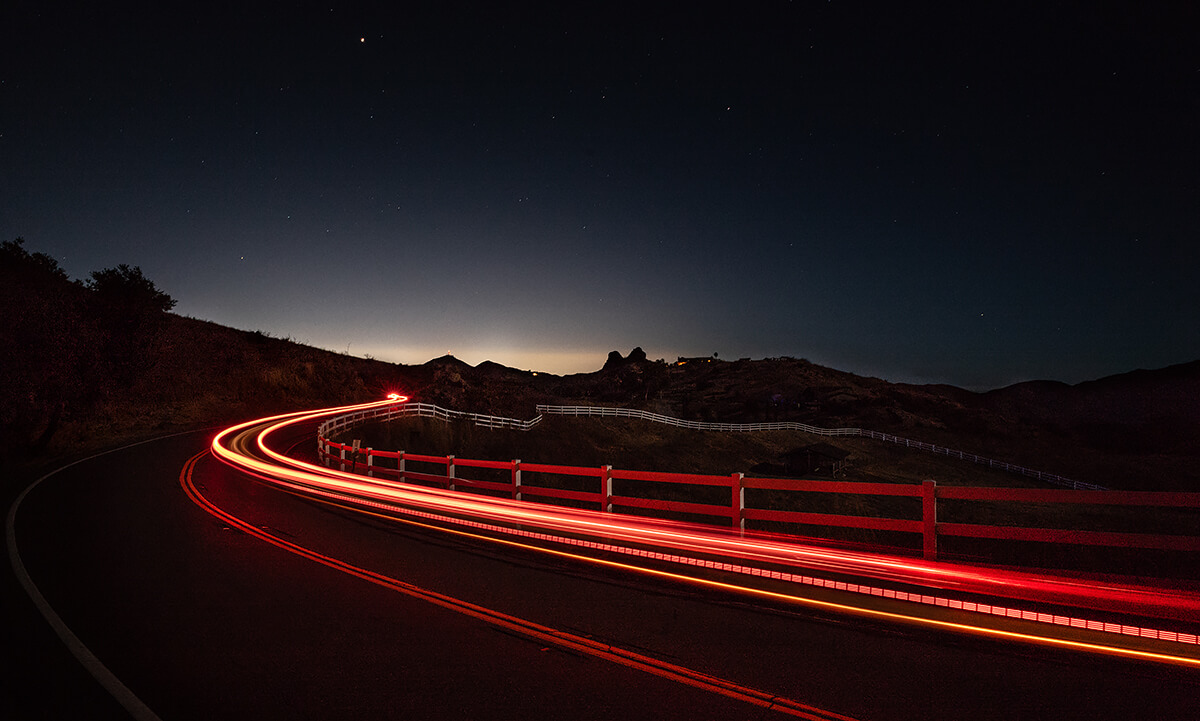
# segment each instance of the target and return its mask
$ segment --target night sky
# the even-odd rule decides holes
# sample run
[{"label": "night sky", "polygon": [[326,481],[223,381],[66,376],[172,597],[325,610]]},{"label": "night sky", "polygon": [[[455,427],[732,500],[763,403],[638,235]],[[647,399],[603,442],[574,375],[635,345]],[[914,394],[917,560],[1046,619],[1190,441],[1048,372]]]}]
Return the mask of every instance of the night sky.
[{"label": "night sky", "polygon": [[892,381],[949,383],[978,390],[1036,378],[1071,382],[1200,359],[1200,3],[1033,4],[800,2],[671,3],[421,4],[193,3],[67,5],[17,0],[0,11],[0,237],[51,255],[74,278],[121,263],[136,265],[175,299],[181,314],[383,360],[418,364],[441,354],[559,373],[597,370],[610,350],[643,347],[651,359],[718,354],[721,359],[786,355]]}]

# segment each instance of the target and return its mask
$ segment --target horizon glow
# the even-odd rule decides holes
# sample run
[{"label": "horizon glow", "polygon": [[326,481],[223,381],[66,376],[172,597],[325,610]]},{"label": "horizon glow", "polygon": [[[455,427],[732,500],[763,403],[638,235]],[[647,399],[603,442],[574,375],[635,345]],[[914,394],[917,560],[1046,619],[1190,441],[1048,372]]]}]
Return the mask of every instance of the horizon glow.
[{"label": "horizon glow", "polygon": [[[1085,20],[971,7],[919,18],[904,6],[774,3],[750,13],[694,16],[697,32],[682,34],[672,13],[647,9],[612,32],[610,8],[570,5],[499,34],[487,13],[461,15],[445,7],[295,10],[284,33],[245,32],[279,25],[271,11],[253,6],[239,24],[200,9],[186,26],[164,9],[128,16],[101,5],[84,14],[15,7],[3,98],[14,111],[0,119],[5,164],[0,206],[0,235],[57,258],[74,277],[123,263],[141,267],[183,314],[341,352],[415,364],[443,355],[561,374],[596,370],[610,351],[643,347],[651,359],[718,354],[724,359],[791,356],[862,376],[985,390],[1024,380],[1079,381],[1200,360],[1200,243],[1195,147],[1200,105],[1162,100],[1194,96],[1193,19],[1182,5],[1151,14],[1115,4],[1096,8]],[[362,44],[364,25],[380,28],[380,37]],[[1113,44],[1103,28],[1122,28],[1122,42]]]}]

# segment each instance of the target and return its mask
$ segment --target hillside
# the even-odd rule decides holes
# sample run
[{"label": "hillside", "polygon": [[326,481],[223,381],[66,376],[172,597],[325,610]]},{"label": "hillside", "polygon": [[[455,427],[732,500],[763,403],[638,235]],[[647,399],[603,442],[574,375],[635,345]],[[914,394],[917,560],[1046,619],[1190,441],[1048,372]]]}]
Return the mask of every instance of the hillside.
[{"label": "hillside", "polygon": [[[864,377],[789,358],[672,364],[617,356],[596,372],[563,376],[522,371],[487,362],[474,367],[447,355],[418,366],[404,366],[321,350],[257,332],[242,331],[168,313],[145,371],[125,390],[93,398],[87,407],[65,414],[56,434],[39,456],[53,456],[180,429],[215,425],[275,412],[369,400],[399,389],[417,400],[457,409],[523,418],[534,417],[538,403],[632,406],[687,419],[731,422],[796,421],[824,427],[861,427],[945,446],[1115,488],[1200,489],[1197,465],[1200,461],[1200,362],[1153,371],[1139,371],[1071,386],[1045,382],[1025,383],[981,394],[947,386],[913,386]],[[10,456],[30,457],[28,447],[9,449]],[[672,445],[683,443],[682,436],[672,436]]]},{"label": "hillside", "polygon": [[936,444],[1115,488],[1162,489],[1200,489],[1200,361],[1152,371],[1138,371],[1070,386],[1057,383],[1026,383],[981,394],[949,386],[916,386],[866,378],[790,358],[723,362],[715,360],[666,365],[639,360],[616,362],[597,373],[563,377],[544,391],[570,402],[628,405],[688,419],[742,422],[789,420],[825,427],[860,427]]},{"label": "hillside", "polygon": [[981,394],[946,386],[912,386],[857,376],[796,359],[670,364],[642,360],[612,363],[593,373],[562,376],[529,373],[486,362],[474,367],[448,356],[417,366],[403,366],[321,350],[257,332],[240,331],[168,313],[147,368],[127,389],[91,399],[88,407],[68,413],[42,455],[55,455],[155,433],[223,423],[273,412],[368,400],[398,389],[418,400],[458,409],[524,418],[534,417],[538,403],[610,405],[636,407],[687,419],[744,422],[790,420],[826,427],[860,427],[947,446],[1078,479],[1119,488],[1200,489],[1196,469],[1200,456],[1200,363],[1126,374],[1072,386],[1054,383],[1026,383]]},{"label": "hillside", "polygon": [[[650,361],[639,348],[625,356],[614,350],[596,372],[561,376],[517,370],[487,361],[474,367],[448,355],[417,366],[399,365],[321,350],[259,332],[241,331],[167,312],[175,302],[135,269],[124,266],[95,273],[88,285],[69,281],[50,257],[24,251],[19,242],[3,245],[3,298],[12,320],[0,328],[0,339],[10,356],[0,377],[0,461],[7,467],[30,464],[175,430],[212,426],[277,412],[378,399],[393,390],[449,408],[521,418],[533,418],[539,403],[627,406],[687,419],[731,422],[796,421],[824,427],[860,427],[944,446],[1118,489],[1200,489],[1200,361],[1154,370],[1140,370],[1071,386],[1042,380],[978,394],[954,387],[897,384],[819,366],[801,359]],[[907,459],[897,458],[872,466],[871,475],[885,478]],[[688,443],[705,444],[703,437],[672,436],[666,444],[684,454]],[[892,458],[891,452],[858,450],[859,457]],[[781,440],[779,448],[814,442]],[[642,456],[659,457],[643,447]]]}]

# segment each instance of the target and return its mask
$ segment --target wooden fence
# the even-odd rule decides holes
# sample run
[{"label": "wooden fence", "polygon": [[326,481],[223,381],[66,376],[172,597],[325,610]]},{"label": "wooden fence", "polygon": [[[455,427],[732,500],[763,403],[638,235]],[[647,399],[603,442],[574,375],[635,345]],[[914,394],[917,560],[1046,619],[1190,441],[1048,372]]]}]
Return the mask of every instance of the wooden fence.
[{"label": "wooden fence", "polygon": [[749,432],[769,430],[794,430],[816,435],[834,437],[864,437],[960,459],[1032,478],[1055,485],[1081,490],[1105,490],[1104,487],[956,450],[879,432],[856,428],[823,428],[796,422],[777,422],[742,424],[694,421],[689,421],[636,409],[606,407],[537,405],[539,421],[543,415],[634,418],[688,429],[725,432]]},{"label": "wooden fence", "polygon": [[322,424],[318,432],[320,437],[328,437],[337,431],[369,420],[387,421],[397,417],[412,416],[436,418],[444,421],[465,420],[481,427],[527,431],[538,425],[545,415],[634,418],[688,429],[724,432],[748,432],[772,430],[794,430],[821,436],[863,437],[956,458],[1076,490],[1106,490],[1103,486],[1070,479],[1062,476],[902,437],[859,428],[824,428],[796,422],[777,422],[744,424],[690,421],[637,409],[608,407],[537,405],[538,415],[531,420],[524,420],[449,410],[431,404],[406,403],[334,418]]},{"label": "wooden fence", "polygon": [[[947,501],[993,502],[1171,509],[1200,516],[1200,493],[1115,491],[939,486],[932,480],[917,484],[870,483],[746,477],[742,472],[724,476],[615,469],[611,466],[584,467],[423,455],[361,448],[332,441],[324,433],[318,438],[320,458],[327,466],[336,463],[344,470],[405,482],[498,495],[518,500],[547,502],[579,506],[604,511],[638,509],[654,513],[687,514],[744,531],[748,520],[811,526],[848,528],[916,534],[924,558],[937,559],[940,539],[954,537],[1190,552],[1200,551],[1200,539],[1193,524],[1189,533],[1171,534],[941,522],[938,517],[940,503]],[[747,490],[767,490],[784,493],[833,494],[842,497],[896,497],[912,499],[910,508],[898,517],[871,516],[770,509],[747,504]],[[705,502],[662,499],[649,488],[676,488],[675,495],[686,495],[704,487],[728,500]],[[492,480],[462,475],[462,469],[492,469]],[[636,494],[639,485],[626,483],[614,493],[614,482],[637,481],[645,492]],[[344,428],[345,423],[321,426]]]}]

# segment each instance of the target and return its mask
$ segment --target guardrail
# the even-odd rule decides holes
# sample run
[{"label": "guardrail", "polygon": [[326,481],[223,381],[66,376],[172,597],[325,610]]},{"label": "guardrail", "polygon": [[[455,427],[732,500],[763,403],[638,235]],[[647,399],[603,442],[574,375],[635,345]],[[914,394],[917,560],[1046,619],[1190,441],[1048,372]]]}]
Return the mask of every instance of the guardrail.
[{"label": "guardrail", "polygon": [[538,425],[542,419],[541,415],[527,421],[509,418],[444,409],[436,405],[420,403],[402,403],[397,405],[363,411],[335,417],[323,422],[318,428],[318,438],[327,438],[337,432],[371,420],[385,422],[395,418],[412,416],[433,418],[444,421],[459,420],[466,420],[478,426],[495,429],[502,428],[527,431]]},{"label": "guardrail", "polygon": [[354,418],[336,426],[337,418],[327,421],[318,431],[318,435],[327,436],[335,431],[372,419],[388,420],[403,416],[418,416],[436,418],[444,421],[464,419],[482,427],[527,431],[538,425],[545,415],[634,418],[688,429],[727,432],[748,432],[772,430],[794,430],[820,436],[863,437],[930,452],[1017,474],[1047,483],[1077,490],[1108,490],[1103,486],[1070,479],[1065,477],[961,451],[897,436],[859,428],[824,428],[796,422],[775,422],[746,424],[690,421],[637,409],[587,406],[536,405],[538,415],[529,421],[449,410],[430,404],[408,403],[371,412],[366,416],[352,414]]},{"label": "guardrail", "polygon": [[610,407],[537,405],[538,414],[573,416],[614,417],[634,418],[688,429],[727,432],[747,432],[771,430],[796,430],[823,436],[861,436],[862,430],[855,428],[828,429],[795,422],[777,422],[745,424],[695,421],[690,421],[637,409]]},{"label": "guardrail", "polygon": [[636,409],[603,407],[537,405],[538,414],[574,416],[623,417],[640,419],[689,429],[728,432],[748,432],[768,430],[796,430],[815,435],[864,437],[939,454],[1014,473],[1052,484],[1080,490],[1107,490],[1102,486],[1074,480],[1060,476],[952,449],[878,432],[856,428],[823,428],[796,422],[779,422],[744,424],[689,421]]},{"label": "guardrail", "polygon": [[[318,438],[319,457],[328,466],[337,461],[341,469],[408,483],[431,485],[452,490],[469,490],[521,500],[547,501],[594,508],[607,512],[624,509],[697,516],[744,531],[748,520],[893,532],[919,535],[923,557],[937,559],[940,539],[950,537],[1192,552],[1200,551],[1200,538],[1196,535],[1066,529],[975,523],[950,523],[938,521],[939,501],[953,501],[1167,508],[1193,513],[1200,511],[1200,493],[998,488],[939,486],[932,480],[917,484],[870,483],[746,477],[742,472],[724,476],[615,469],[611,466],[587,467],[435,456],[361,448],[329,440],[329,434],[366,420],[413,416],[469,419],[480,425],[525,429],[541,420],[526,421],[454,412],[423,404],[408,404],[341,416],[321,425]],[[747,504],[747,491],[911,498],[911,506],[894,516],[872,516],[771,509]],[[658,499],[664,489],[678,489],[665,495],[707,496],[710,501]],[[493,479],[461,476],[461,468],[491,469]],[[436,471],[411,469],[412,463],[435,467]]]}]

